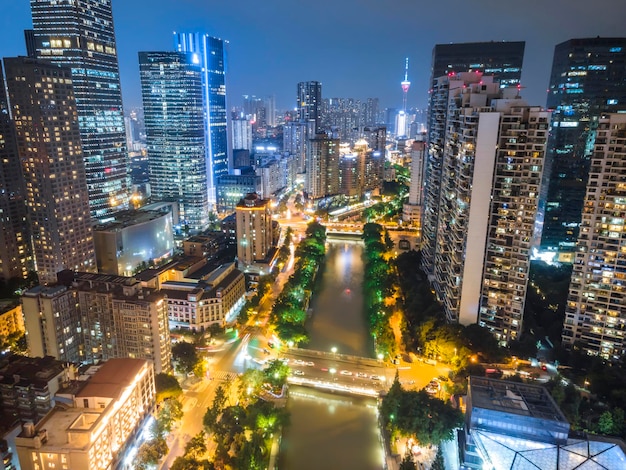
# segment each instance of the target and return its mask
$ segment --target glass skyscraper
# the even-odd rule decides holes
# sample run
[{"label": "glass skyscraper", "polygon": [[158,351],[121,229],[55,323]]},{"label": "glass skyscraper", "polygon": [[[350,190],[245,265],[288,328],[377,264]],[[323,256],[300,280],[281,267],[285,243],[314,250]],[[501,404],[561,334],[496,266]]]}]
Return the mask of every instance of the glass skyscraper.
[{"label": "glass skyscraper", "polygon": [[29,55],[71,68],[86,172],[91,216],[96,219],[104,219],[117,210],[128,209],[129,187],[128,160],[116,46],[112,13],[111,0],[77,0],[71,1],[43,0],[30,0],[34,31],[28,35]]},{"label": "glass skyscraper", "polygon": [[197,53],[177,52],[139,52],[140,74],[147,141],[150,181],[153,199],[178,202],[182,224],[187,225],[191,231],[196,232],[203,230],[209,225],[209,209],[207,183],[207,164],[205,148],[205,126],[203,100],[202,71]]},{"label": "glass skyscraper", "polygon": [[598,121],[604,113],[626,112],[626,38],[598,38],[572,39],[557,45],[555,49],[547,101],[547,107],[552,110],[552,129],[548,145],[548,159],[547,164],[549,184],[545,185],[542,197],[543,227],[541,246],[543,250],[558,253],[561,261],[572,261],[578,235],[590,163]]},{"label": "glass skyscraper", "polygon": [[216,205],[216,186],[218,177],[229,174],[228,130],[227,130],[229,117],[227,110],[226,86],[227,50],[228,42],[224,40],[200,33],[174,33],[176,50],[180,52],[191,52],[197,55],[202,73],[202,81],[205,116],[208,195],[210,205]]}]

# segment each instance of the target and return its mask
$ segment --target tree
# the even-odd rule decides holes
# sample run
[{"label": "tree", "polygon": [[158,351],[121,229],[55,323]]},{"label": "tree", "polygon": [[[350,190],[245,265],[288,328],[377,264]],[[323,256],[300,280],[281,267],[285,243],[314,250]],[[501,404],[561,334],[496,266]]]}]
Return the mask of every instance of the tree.
[{"label": "tree", "polygon": [[168,446],[164,438],[157,438],[143,444],[139,449],[136,459],[136,468],[143,470],[152,465],[156,465],[160,459],[162,457],[168,453]]},{"label": "tree", "polygon": [[612,434],[615,425],[614,422],[612,412],[607,410],[607,411],[603,412],[600,417],[598,423],[597,430],[602,434]]},{"label": "tree", "polygon": [[172,355],[176,363],[177,370],[181,373],[187,374],[193,371],[199,359],[194,345],[184,341],[182,341],[175,344],[172,348]]},{"label": "tree", "polygon": [[193,459],[197,459],[206,453],[207,449],[206,442],[206,436],[204,432],[200,431],[197,435],[191,438],[186,445],[184,455]]},{"label": "tree", "polygon": [[408,449],[399,467],[399,470],[417,470],[417,468],[412,455],[410,451]]},{"label": "tree", "polygon": [[156,420],[156,433],[158,436],[162,436],[170,432],[174,423],[182,418],[184,416],[182,403],[176,398],[169,398],[161,403],[158,410]]},{"label": "tree", "polygon": [[445,470],[445,464],[441,445],[437,448],[437,452],[435,458],[431,467],[431,470]]},{"label": "tree", "polygon": [[182,389],[177,379],[172,375],[164,373],[160,373],[155,375],[155,384],[157,397],[156,398],[157,404],[169,398],[174,398],[180,396],[182,393]]},{"label": "tree", "polygon": [[214,399],[211,407],[208,408],[203,418],[203,424],[209,431],[213,431],[216,427],[219,417],[223,411],[227,400],[226,391],[223,385],[221,385],[216,388]]}]

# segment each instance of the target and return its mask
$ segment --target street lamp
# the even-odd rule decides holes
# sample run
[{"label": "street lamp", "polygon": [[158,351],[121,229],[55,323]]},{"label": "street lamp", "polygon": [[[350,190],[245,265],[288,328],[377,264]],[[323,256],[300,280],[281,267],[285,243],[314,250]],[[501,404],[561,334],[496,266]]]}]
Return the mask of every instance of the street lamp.
[{"label": "street lamp", "polygon": [[334,347],[334,345],[331,349],[332,354],[335,355],[336,355],[337,351],[337,347]]},{"label": "street lamp", "polygon": [[381,362],[382,362],[384,358],[384,354],[382,353],[378,353],[377,357],[380,363]]}]

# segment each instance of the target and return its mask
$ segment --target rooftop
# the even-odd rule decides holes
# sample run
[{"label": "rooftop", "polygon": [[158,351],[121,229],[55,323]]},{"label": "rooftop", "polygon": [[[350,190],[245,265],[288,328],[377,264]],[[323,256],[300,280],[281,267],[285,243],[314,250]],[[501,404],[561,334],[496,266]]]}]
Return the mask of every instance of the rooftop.
[{"label": "rooftop", "polygon": [[123,389],[132,384],[135,378],[143,368],[147,361],[143,359],[125,358],[114,358],[104,362],[97,372],[93,375],[84,388],[77,393],[76,397],[108,397],[114,399],[118,397]]},{"label": "rooftop", "polygon": [[542,386],[481,377],[471,376],[469,380],[469,394],[471,398],[471,404],[473,408],[481,408],[537,418],[567,423],[567,420],[550,395],[546,388]]},{"label": "rooftop", "polygon": [[97,232],[114,231],[118,231],[133,226],[149,222],[156,219],[166,216],[171,216],[169,212],[158,211],[154,210],[142,210],[140,211],[129,210],[115,213],[115,220],[101,224],[97,224],[92,229]]}]

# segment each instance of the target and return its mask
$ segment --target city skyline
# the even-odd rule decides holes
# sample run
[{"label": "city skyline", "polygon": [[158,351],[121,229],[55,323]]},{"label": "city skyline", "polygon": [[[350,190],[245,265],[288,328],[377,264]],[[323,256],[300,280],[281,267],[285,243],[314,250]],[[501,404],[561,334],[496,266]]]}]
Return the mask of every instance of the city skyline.
[{"label": "city skyline", "polygon": [[[229,4],[188,0],[178,3],[138,0],[131,3],[114,0],[113,4],[124,104],[126,108],[141,107],[141,98],[137,54],[138,50],[171,50],[173,31],[200,31],[230,41],[229,106],[239,105],[243,94],[262,96],[275,93],[279,109],[295,107],[293,88],[297,82],[317,80],[323,83],[325,97],[381,98],[381,108],[402,106],[402,82],[405,56],[409,58],[411,65],[408,78],[413,83],[408,96],[408,106],[426,108],[432,49],[436,44],[483,41],[527,41],[521,82],[530,104],[545,105],[553,51],[557,44],[572,38],[597,37],[618,37],[623,35],[621,21],[626,15],[626,4],[617,0],[606,0],[602,8],[589,9],[585,0],[558,1],[545,5],[537,0],[530,0],[512,9],[510,5],[490,0],[468,10],[458,0],[446,0],[433,5],[422,5],[406,0],[397,0],[394,8],[374,0],[347,1],[336,4],[323,0],[304,13],[299,6],[276,1],[262,4],[246,0]],[[1,56],[6,57],[26,54],[23,30],[32,27],[28,2],[4,3],[0,23]],[[302,39],[302,31],[311,31],[321,23],[325,34],[316,36],[315,41]],[[453,11],[463,7],[463,13],[435,20],[442,12]]]}]

